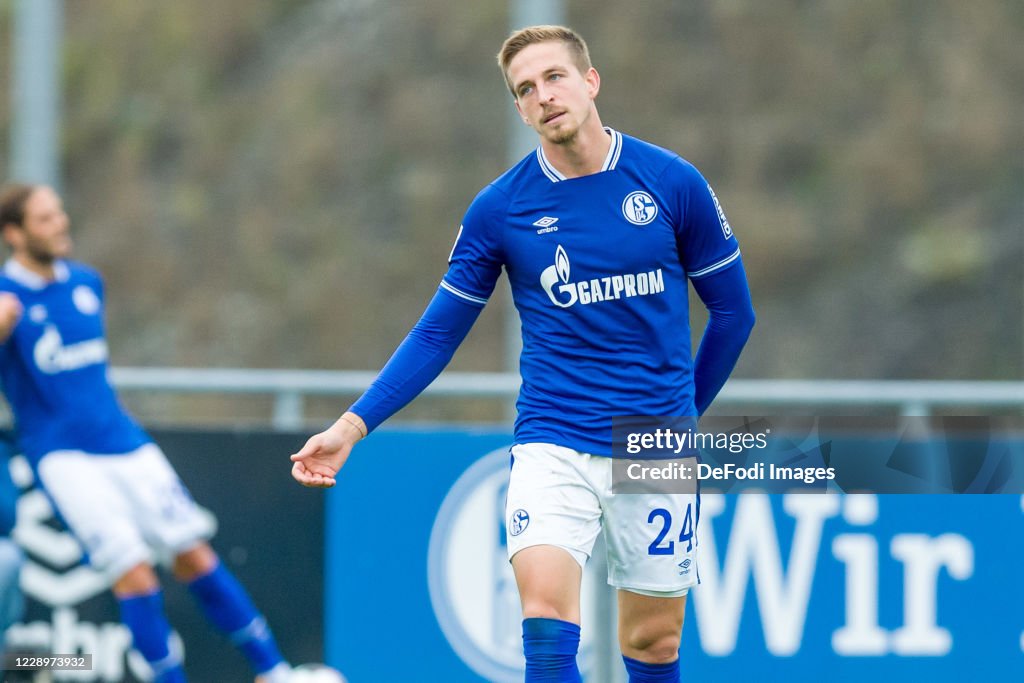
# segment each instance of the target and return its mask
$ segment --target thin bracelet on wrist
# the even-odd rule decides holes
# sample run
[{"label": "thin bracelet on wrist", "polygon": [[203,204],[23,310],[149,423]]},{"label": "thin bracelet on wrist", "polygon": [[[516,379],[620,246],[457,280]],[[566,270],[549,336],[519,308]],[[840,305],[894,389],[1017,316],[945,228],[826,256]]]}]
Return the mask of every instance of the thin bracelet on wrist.
[{"label": "thin bracelet on wrist", "polygon": [[361,434],[361,438],[365,438],[369,432],[365,432],[357,423],[343,415],[340,418],[356,428],[356,430]]}]

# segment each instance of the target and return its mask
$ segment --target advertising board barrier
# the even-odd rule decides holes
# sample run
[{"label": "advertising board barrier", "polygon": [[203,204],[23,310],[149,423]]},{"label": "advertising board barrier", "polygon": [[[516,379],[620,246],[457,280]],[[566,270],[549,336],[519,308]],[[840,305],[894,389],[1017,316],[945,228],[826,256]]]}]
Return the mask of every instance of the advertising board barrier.
[{"label": "advertising board barrier", "polygon": [[[759,681],[888,680],[913,674],[935,680],[1018,680],[1024,668],[1024,591],[1017,577],[1024,558],[1024,495],[896,495],[816,493],[702,495],[699,541],[700,586],[691,591],[681,652],[687,679],[725,681]],[[504,554],[503,505],[511,436],[504,430],[423,428],[379,431],[362,443],[327,499],[326,658],[354,683],[415,680],[462,682],[522,680],[520,617],[514,582]],[[591,561],[585,580],[581,666],[592,680],[618,656],[596,639],[592,594],[604,581],[604,561]],[[625,680],[622,671],[604,671],[601,680]]]}]

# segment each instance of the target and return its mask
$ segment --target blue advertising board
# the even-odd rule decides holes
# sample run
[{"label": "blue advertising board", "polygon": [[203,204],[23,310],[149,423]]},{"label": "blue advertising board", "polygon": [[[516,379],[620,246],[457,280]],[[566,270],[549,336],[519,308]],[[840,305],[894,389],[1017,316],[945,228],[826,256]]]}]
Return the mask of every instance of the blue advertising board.
[{"label": "blue advertising board", "polygon": [[[931,680],[1024,680],[1024,588],[1018,577],[1024,558],[1024,495],[755,494],[703,495],[700,525],[700,586],[691,591],[681,652],[687,679],[725,681],[891,680],[911,674]],[[360,445],[327,498],[325,569],[325,658],[353,683],[418,680],[461,682],[522,680],[519,602],[504,551],[503,507],[508,470],[510,434],[502,430],[426,429],[380,430]],[[615,659],[596,651],[594,613],[589,598],[604,582],[604,563],[592,562],[584,579],[584,621],[581,666],[586,670]]]}]

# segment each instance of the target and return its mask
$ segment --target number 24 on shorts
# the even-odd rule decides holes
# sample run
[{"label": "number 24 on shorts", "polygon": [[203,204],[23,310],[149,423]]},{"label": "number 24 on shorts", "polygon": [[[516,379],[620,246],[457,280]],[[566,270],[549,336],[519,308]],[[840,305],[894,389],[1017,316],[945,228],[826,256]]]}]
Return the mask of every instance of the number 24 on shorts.
[{"label": "number 24 on shorts", "polygon": [[[654,508],[648,516],[648,523],[654,525],[660,520],[661,526],[660,530],[648,548],[648,555],[673,555],[675,551],[675,542],[670,540],[663,544],[672,527],[672,517],[670,512],[663,508]],[[693,527],[691,511],[692,505],[688,503],[678,538],[679,543],[687,542],[686,553],[693,550]]]}]

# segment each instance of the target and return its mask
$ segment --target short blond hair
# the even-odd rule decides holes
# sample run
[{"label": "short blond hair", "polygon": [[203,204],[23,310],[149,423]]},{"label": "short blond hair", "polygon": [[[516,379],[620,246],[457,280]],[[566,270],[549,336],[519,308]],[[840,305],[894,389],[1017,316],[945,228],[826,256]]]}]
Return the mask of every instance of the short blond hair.
[{"label": "short blond hair", "polygon": [[567,46],[574,61],[581,74],[586,73],[592,66],[587,45],[581,36],[571,29],[567,27],[555,25],[538,25],[520,29],[512,33],[503,43],[497,57],[504,79],[511,93],[515,97],[514,85],[509,79],[508,70],[510,62],[517,54],[530,45],[547,42],[561,42]]}]

